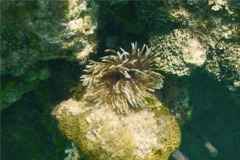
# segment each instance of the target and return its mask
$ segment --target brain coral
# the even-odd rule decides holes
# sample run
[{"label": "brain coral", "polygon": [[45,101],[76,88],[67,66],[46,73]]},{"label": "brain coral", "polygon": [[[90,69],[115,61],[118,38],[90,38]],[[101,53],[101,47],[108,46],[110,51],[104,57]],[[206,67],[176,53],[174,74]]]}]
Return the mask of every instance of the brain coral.
[{"label": "brain coral", "polygon": [[104,106],[107,108],[111,108],[115,110],[120,113],[127,113],[129,107],[135,108],[139,108],[146,107],[147,103],[146,99],[152,96],[151,92],[162,87],[163,80],[163,76],[155,71],[159,70],[158,69],[155,64],[155,59],[159,55],[152,52],[152,48],[147,47],[149,46],[144,45],[141,50],[137,48],[137,43],[132,43],[132,51],[130,54],[121,48],[122,52],[118,52],[111,50],[107,50],[105,51],[115,54],[103,57],[101,62],[91,61],[89,65],[87,65],[86,74],[81,77],[84,85],[88,86],[87,91],[87,95],[93,96],[96,103],[97,101],[97,106]]},{"label": "brain coral", "polygon": [[118,114],[114,111],[105,107],[97,108],[94,106],[85,107],[88,102],[82,101],[77,101],[70,99],[61,103],[54,109],[53,114],[58,119],[59,127],[67,137],[75,143],[85,156],[90,160],[104,160],[108,159],[117,160],[121,159],[136,160],[143,160],[147,159],[152,160],[167,160],[170,154],[175,150],[176,150],[180,143],[180,129],[175,119],[167,110],[160,106],[158,109],[144,108],[140,110],[129,110],[128,115]]}]

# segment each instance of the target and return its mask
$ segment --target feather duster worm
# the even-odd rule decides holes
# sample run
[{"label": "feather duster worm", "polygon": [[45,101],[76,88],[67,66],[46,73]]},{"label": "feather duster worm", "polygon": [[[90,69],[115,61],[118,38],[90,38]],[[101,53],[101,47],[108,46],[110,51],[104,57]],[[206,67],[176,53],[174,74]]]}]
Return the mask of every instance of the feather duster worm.
[{"label": "feather duster worm", "polygon": [[152,96],[151,93],[158,89],[162,88],[163,80],[163,76],[155,71],[159,70],[158,69],[155,64],[155,58],[159,55],[152,52],[152,48],[150,48],[144,44],[141,50],[137,48],[137,43],[132,43],[132,51],[130,54],[120,47],[121,52],[108,49],[106,52],[115,54],[113,55],[109,55],[101,58],[102,62],[90,61],[90,65],[87,65],[85,70],[86,74],[81,76],[84,85],[88,86],[86,94],[93,96],[94,100],[97,104],[95,105],[111,108],[117,111],[117,112],[125,114],[129,108],[139,108],[146,107],[148,104],[146,98]]}]

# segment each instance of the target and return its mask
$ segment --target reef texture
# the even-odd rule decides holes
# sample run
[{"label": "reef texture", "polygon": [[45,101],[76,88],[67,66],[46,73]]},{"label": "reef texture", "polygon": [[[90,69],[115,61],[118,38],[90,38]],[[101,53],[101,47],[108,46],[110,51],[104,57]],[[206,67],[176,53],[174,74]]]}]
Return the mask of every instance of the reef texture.
[{"label": "reef texture", "polygon": [[156,51],[160,53],[162,58],[159,58],[159,65],[162,69],[163,72],[180,76],[184,76],[188,75],[196,69],[201,69],[205,71],[215,78],[226,83],[228,87],[232,88],[236,90],[239,88],[239,81],[240,77],[239,62],[238,60],[240,55],[239,49],[240,49],[239,37],[240,33],[239,13],[239,3],[235,1],[213,0],[205,1],[193,0],[181,1],[183,0],[173,1],[163,1],[166,8],[161,10],[168,13],[168,15],[173,23],[178,25],[168,32],[163,34],[158,30],[153,30],[154,34],[149,39],[151,46],[156,48]]},{"label": "reef texture", "polygon": [[[21,98],[22,95],[32,90],[40,81],[48,78],[50,71],[47,62],[54,59],[65,59],[71,61],[85,62],[89,54],[95,52],[96,44],[96,31],[97,23],[95,19],[95,14],[93,4],[86,0],[70,0],[63,3],[59,1],[40,1],[5,1],[1,7],[1,32],[1,44],[0,48],[1,54],[1,66],[0,73],[3,78],[2,83],[3,86],[13,86],[11,87],[4,87],[4,91],[2,93],[1,110],[7,107]],[[11,85],[20,80],[20,85]],[[40,64],[44,61],[45,65]]]},{"label": "reef texture", "polygon": [[127,116],[120,114],[118,114],[113,110],[102,107],[103,108],[96,107],[84,101],[77,101],[70,99],[63,102],[56,106],[52,113],[58,120],[59,127],[68,138],[73,141],[88,159],[93,160],[118,159],[129,159],[135,160],[139,159],[163,160],[167,160],[169,156],[179,145],[181,136],[178,124],[174,117],[163,107],[156,109],[145,108],[140,110],[133,110],[129,111]]},{"label": "reef texture", "polygon": [[154,51],[160,54],[157,61],[158,65],[157,65],[163,72],[168,73],[175,74],[179,76],[190,75],[191,72],[195,67],[202,66],[206,59],[206,55],[207,47],[204,45],[200,43],[199,39],[195,36],[189,31],[185,29],[176,29],[170,34],[165,36],[161,36],[156,38],[153,38],[150,40],[151,46],[155,47]]},{"label": "reef texture", "polygon": [[106,50],[106,52],[112,52],[115,54],[103,57],[101,62],[90,61],[90,63],[86,68],[86,74],[82,76],[83,85],[87,86],[87,96],[91,96],[94,101],[97,102],[96,106],[103,106],[107,108],[112,108],[120,113],[127,113],[129,108],[142,108],[148,105],[147,99],[154,97],[150,92],[154,92],[156,88],[157,89],[162,88],[163,81],[163,77],[160,73],[156,72],[158,69],[156,66],[156,58],[159,55],[152,52],[152,48],[148,48],[148,46],[144,45],[141,50],[137,47],[137,43],[132,43],[132,50],[130,53],[125,51],[121,48],[122,53],[118,51]]},{"label": "reef texture", "polygon": [[[147,115],[150,120],[158,119],[156,112],[163,112],[152,110],[152,102],[158,99],[160,104],[168,107],[169,112],[174,116],[181,126],[182,134],[182,141],[179,150],[190,159],[212,159],[211,154],[204,144],[206,140],[219,151],[215,159],[222,160],[239,160],[240,132],[239,127],[240,113],[240,2],[236,0],[163,0],[147,1],[116,0],[112,1],[92,0],[71,0],[61,1],[41,0],[29,1],[10,0],[1,2],[0,53],[1,97],[0,101],[2,126],[1,127],[1,156],[2,160],[17,159],[31,160],[36,159],[49,159],[54,160],[64,159],[64,148],[68,157],[84,157],[81,152],[77,153],[76,147],[68,150],[74,138],[78,150],[82,149],[77,141],[78,135],[72,135],[78,132],[78,115],[85,115],[88,127],[93,127],[93,122],[98,122],[98,117],[94,117],[92,113],[105,111],[109,114],[100,118],[110,119],[112,115],[124,124],[124,119],[119,119],[129,114],[132,118],[138,113],[142,115]],[[67,110],[58,115],[73,115],[67,119],[59,118],[59,126],[70,140],[60,134],[56,123],[49,123],[55,119],[50,114],[53,107],[71,97],[77,98],[80,108],[90,106],[94,103],[98,103],[100,108],[87,108],[86,112],[78,113],[79,109],[71,110],[71,114]],[[156,72],[160,74],[149,79],[144,79],[147,70],[152,67],[148,63],[142,71],[133,59],[130,42],[137,42],[139,48],[146,44],[149,48],[145,46],[144,53],[151,48],[151,52],[157,55],[152,72]],[[90,87],[84,87],[79,77],[90,74],[94,70],[92,82],[83,82]],[[129,91],[128,85],[134,86],[132,82],[151,85],[140,87],[140,92],[134,87]],[[142,153],[136,149],[133,153],[142,156],[148,156],[148,148],[142,148]],[[106,97],[95,90],[102,89],[115,98]],[[87,131],[83,134],[88,135],[88,139],[99,145],[94,139],[93,135]],[[87,73],[83,70],[88,60],[91,59]],[[102,144],[102,150],[110,149],[108,154],[112,153],[109,146]],[[83,104],[80,100],[83,96],[89,101]],[[101,62],[100,57],[107,57],[108,62]],[[103,86],[98,86],[98,82],[105,82],[106,91]],[[101,73],[97,68],[104,69],[104,65],[108,69]],[[107,63],[117,63],[112,69]],[[135,76],[143,78],[140,82],[136,80]],[[102,103],[98,97],[108,100]],[[60,125],[65,123],[69,130]],[[127,130],[133,124],[127,123]],[[97,137],[102,140],[106,134]],[[144,140],[134,144],[137,145],[148,140]],[[135,131],[145,127],[140,125]],[[117,115],[114,111],[125,113]],[[119,106],[128,103],[127,107]],[[109,48],[114,50],[103,52]],[[120,92],[122,96],[115,96]],[[113,57],[119,57],[118,61]],[[151,134],[145,133],[151,138]],[[154,129],[153,134],[158,132]],[[120,45],[124,50],[119,49]],[[113,78],[107,81],[102,80]],[[116,85],[121,83],[121,87]],[[140,120],[145,123],[145,119]]]},{"label": "reef texture", "polygon": [[[159,54],[158,65],[161,69],[160,70],[170,76],[174,76],[175,78],[188,77],[192,78],[192,76],[199,72],[206,73],[212,78],[224,83],[226,88],[230,91],[234,101],[239,105],[239,93],[240,89],[239,85],[240,75],[240,63],[239,59],[240,55],[240,28],[239,30],[240,22],[239,16],[240,10],[239,2],[234,1],[216,0],[186,0],[188,1],[180,0],[174,1],[162,0],[164,8],[158,9],[167,15],[170,22],[168,22],[169,30],[164,29],[167,32],[161,32],[161,28],[149,27],[153,29],[149,33],[149,42],[151,47]],[[169,96],[162,100],[169,106],[174,106],[173,110],[180,110],[174,103],[168,105],[169,99],[173,99],[170,94]],[[161,26],[160,22],[165,22],[164,20],[156,18],[157,20],[153,26]],[[186,102],[182,105],[180,105],[181,110],[185,110]],[[191,111],[188,109],[184,114]],[[187,109],[191,108],[189,103]],[[182,85],[188,84],[185,81]],[[145,7],[147,11],[149,6]],[[181,88],[188,88],[188,86],[183,87]],[[156,17],[161,16],[157,14]],[[185,101],[183,99],[179,101]],[[184,115],[180,114],[178,115],[182,116]]]},{"label": "reef texture", "polygon": [[[7,107],[21,98],[23,94],[28,92],[35,88],[40,81],[48,78],[50,73],[49,68],[49,64],[47,64],[50,60],[63,59],[70,61],[77,61],[81,63],[85,62],[88,56],[96,51],[96,30],[97,24],[95,16],[96,16],[96,8],[94,11],[94,3],[87,0],[52,1],[46,0],[40,1],[6,1],[1,4],[1,28],[0,32],[1,36],[1,43],[0,47],[1,57],[1,62],[0,75],[3,77],[1,82],[3,86],[12,86],[10,87],[4,87],[1,99],[1,110]],[[11,85],[17,82],[22,85]],[[47,65],[41,65],[44,61]]]},{"label": "reef texture", "polygon": [[219,81],[224,80],[228,82],[228,87],[230,91],[237,91],[237,88],[240,88],[240,60],[239,62],[240,56],[240,43],[219,43],[215,48],[215,50],[211,51],[209,55],[210,58],[208,60],[206,64],[205,68],[208,72],[216,77]]}]

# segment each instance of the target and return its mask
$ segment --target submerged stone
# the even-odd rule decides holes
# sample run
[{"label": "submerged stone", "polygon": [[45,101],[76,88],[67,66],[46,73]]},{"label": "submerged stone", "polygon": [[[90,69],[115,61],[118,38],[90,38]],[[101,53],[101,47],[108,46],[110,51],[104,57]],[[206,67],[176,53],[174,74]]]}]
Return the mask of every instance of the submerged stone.
[{"label": "submerged stone", "polygon": [[136,159],[167,160],[170,154],[177,149],[180,143],[181,135],[178,124],[174,117],[163,107],[160,107],[156,109],[146,108],[139,110],[131,110],[127,115],[119,114],[112,110],[104,107],[98,108],[88,104],[87,102],[81,101],[77,101],[70,99],[63,102],[56,106],[52,113],[57,119],[59,123],[59,127],[64,134],[84,153],[87,158],[91,160],[120,159]]}]

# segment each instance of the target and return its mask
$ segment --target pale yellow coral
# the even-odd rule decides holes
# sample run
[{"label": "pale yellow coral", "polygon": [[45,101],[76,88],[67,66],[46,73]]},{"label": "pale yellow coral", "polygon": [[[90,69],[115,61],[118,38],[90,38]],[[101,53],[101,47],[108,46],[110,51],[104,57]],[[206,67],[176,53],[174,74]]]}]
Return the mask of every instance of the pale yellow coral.
[{"label": "pale yellow coral", "polygon": [[173,152],[179,145],[181,136],[179,127],[174,117],[163,107],[153,109],[147,108],[139,110],[130,110],[127,116],[120,114],[106,108],[97,108],[93,106],[85,107],[87,102],[81,101],[77,101],[70,99],[63,102],[57,106],[53,113],[59,121],[59,127],[66,135],[72,141],[82,150],[89,160],[104,160],[108,159],[117,160],[121,159],[136,160],[143,160],[147,159],[152,160],[167,160],[171,152]]}]

